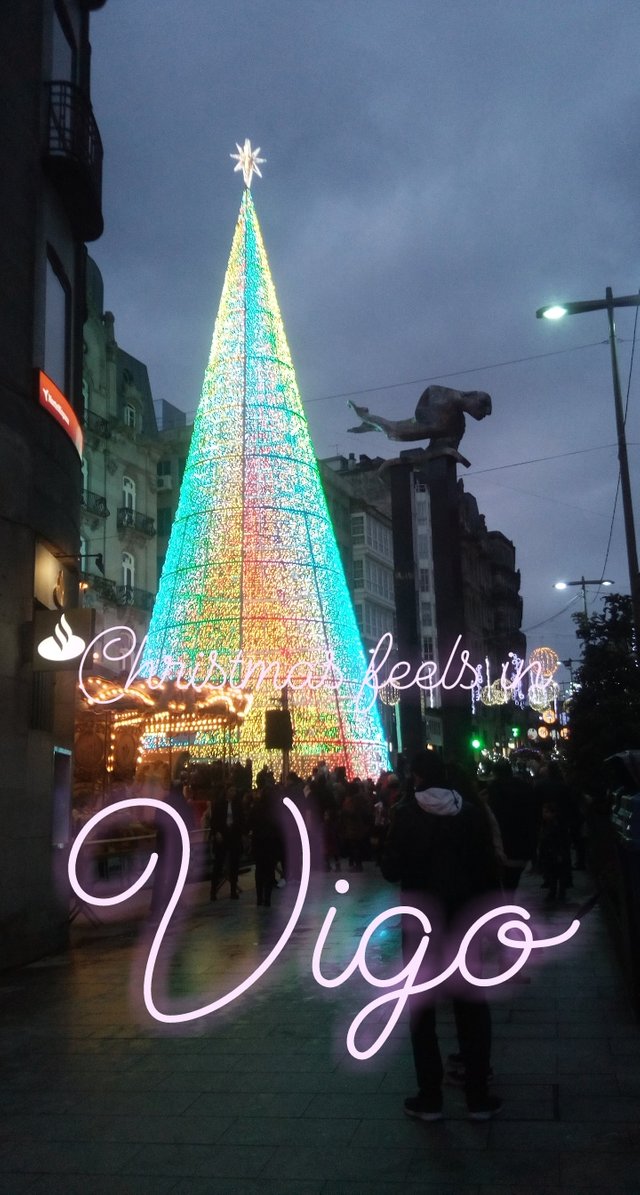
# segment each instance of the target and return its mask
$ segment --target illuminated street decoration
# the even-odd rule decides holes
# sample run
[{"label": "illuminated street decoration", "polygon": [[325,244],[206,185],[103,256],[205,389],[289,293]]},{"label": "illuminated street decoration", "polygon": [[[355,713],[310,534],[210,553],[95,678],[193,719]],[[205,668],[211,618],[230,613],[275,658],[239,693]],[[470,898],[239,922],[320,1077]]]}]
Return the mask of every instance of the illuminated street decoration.
[{"label": "illuminated street decoration", "polygon": [[549,698],[546,686],[542,684],[532,684],[529,689],[528,696],[528,702],[531,708],[541,713],[549,704]]},{"label": "illuminated street decoration", "polygon": [[541,646],[532,650],[529,657],[529,664],[537,664],[540,666],[542,677],[546,679],[550,679],[558,669],[560,661],[556,652],[552,649],[545,646]]},{"label": "illuminated street decoration", "polygon": [[528,693],[528,702],[531,708],[541,713],[556,701],[560,692],[558,684],[552,680],[546,679],[543,683],[537,684],[531,684]]},{"label": "illuminated street decoration", "polygon": [[207,759],[212,733],[223,734],[242,726],[253,704],[253,696],[236,686],[203,684],[196,690],[177,681],[145,681],[139,678],[129,685],[125,682],[100,676],[82,677],[81,691],[86,709],[98,712],[101,706],[113,707],[110,720],[105,770],[110,774],[114,770],[117,743],[123,731],[131,732],[138,752],[137,763],[150,762],[157,758],[171,760],[171,753],[182,750]]},{"label": "illuminated street decoration", "polygon": [[[503,705],[510,699],[523,706],[526,700],[534,710],[541,711],[556,700],[559,693],[559,686],[551,679],[559,666],[559,658],[552,648],[543,646],[535,649],[530,653],[526,667],[521,659],[513,653],[509,653],[509,664],[502,665],[501,679],[491,682],[490,675],[489,661],[485,660],[487,683],[480,688],[479,699],[484,704],[490,706]],[[529,676],[529,687],[525,696],[522,682],[527,672]]]},{"label": "illuminated street decoration", "polygon": [[481,700],[483,704],[492,706],[506,704],[509,698],[509,694],[501,680],[496,680],[489,686],[485,686],[481,691]]},{"label": "illuminated street decoration", "polygon": [[400,689],[394,684],[387,683],[380,687],[379,692],[379,698],[386,706],[394,706],[398,704],[400,700]]},{"label": "illuminated street decoration", "polygon": [[261,151],[259,147],[252,149],[250,140],[246,138],[243,147],[236,143],[238,154],[230,154],[231,158],[237,161],[237,165],[234,168],[234,172],[242,171],[245,184],[247,188],[251,188],[252,176],[254,172],[258,177],[262,177],[259,166],[265,163],[266,159],[258,157]]},{"label": "illuminated street decoration", "polygon": [[[270,659],[255,660],[239,651],[232,657],[212,649],[207,656],[198,651],[194,668],[180,661],[175,682],[182,692],[190,689],[198,693],[215,678],[218,685],[229,685],[237,680],[243,689],[251,682],[254,694],[264,686],[277,693],[328,690],[333,691],[343,683],[333,652],[327,649],[320,660],[311,657],[287,661],[272,654]],[[405,660],[388,661],[394,654],[394,637],[387,631],[371,652],[366,671],[358,681],[354,704],[356,711],[371,709],[378,698],[386,704],[394,704],[402,691],[417,687],[432,699],[439,689],[467,691],[477,701],[483,673],[483,665],[471,663],[468,650],[461,648],[462,636],[458,636],[442,669],[434,660],[423,660],[417,667]],[[175,660],[166,656],[161,671],[140,687],[141,661],[146,654],[147,636],[138,644],[134,630],[124,624],[103,629],[88,643],[78,669],[79,690],[91,704],[108,706],[126,700],[129,694],[161,688],[176,668]],[[557,699],[559,687],[555,681],[542,681],[539,664],[524,666],[523,659],[510,652],[508,661],[501,666],[501,678],[485,688],[489,703],[505,704],[505,700],[522,701],[522,680],[527,672],[537,679],[529,685],[529,698],[539,701],[541,708]],[[104,660],[129,672],[122,683],[113,684],[105,678],[95,678],[87,672],[98,649]]]},{"label": "illuminated street decoration", "polygon": [[[376,776],[389,765],[386,741],[375,700],[366,707],[355,700],[367,665],[313,449],[252,198],[248,187],[243,194],[178,504],[140,670],[146,678],[191,676],[195,687],[207,676],[215,684],[223,679],[214,662],[224,660],[226,678],[253,693],[254,704],[232,745],[233,752],[279,769],[279,757],[265,749],[265,711],[288,702],[295,738],[289,764],[305,776],[320,759],[346,768],[349,776]],[[205,759],[221,754],[222,738],[214,732],[197,747],[196,758]],[[237,159],[248,179],[262,161],[246,142]],[[253,661],[253,672],[247,676],[247,661]]]},{"label": "illuminated street decoration", "polygon": [[[458,974],[462,982],[477,988],[499,987],[521,971],[535,949],[542,952],[571,940],[581,926],[575,917],[565,931],[551,937],[536,939],[528,922],[532,917],[523,906],[504,904],[485,912],[467,929],[450,964],[440,973],[431,974],[430,978],[419,983],[419,975],[430,944],[433,926],[424,911],[408,904],[383,910],[367,925],[350,961],[340,973],[327,976],[323,970],[323,956],[338,910],[330,905],[318,934],[311,958],[312,975],[320,986],[331,989],[342,985],[357,973],[372,988],[384,991],[360,1010],[349,1025],[346,1042],[350,1055],[363,1062],[377,1053],[393,1031],[410,997],[435,989]],[[104,818],[126,809],[151,808],[173,819],[182,845],[178,876],[150,946],[143,975],[143,999],[150,1016],[164,1024],[180,1024],[198,1020],[227,1006],[243,995],[262,978],[283,951],[293,934],[305,904],[310,878],[310,842],[303,816],[292,801],[284,797],[283,805],[293,819],[299,839],[301,857],[300,880],[293,908],[275,944],[251,973],[228,992],[198,1008],[169,1013],[159,1008],[154,991],[155,968],[165,935],[182,894],[189,870],[190,842],[186,823],[172,806],[147,797],[120,801],[97,812],[78,833],[69,854],[68,873],[72,890],[84,904],[105,907],[121,904],[146,886],[158,862],[158,853],[153,851],[143,872],[127,889],[115,895],[98,896],[84,888],[78,876],[78,858],[85,841]],[[399,917],[416,919],[423,932],[413,955],[396,974],[382,976],[371,971],[366,953],[376,932]],[[486,936],[492,921],[497,923],[494,935],[503,948],[498,957],[504,964],[503,972],[485,977],[473,973],[469,966],[469,955],[477,955],[477,938]],[[349,893],[349,882],[340,878],[335,884],[335,890],[341,897]],[[358,1033],[369,1017],[373,1017],[366,1032],[367,1045],[357,1043]],[[344,949],[345,933],[337,935],[340,946]],[[516,952],[512,962],[509,951]],[[388,1016],[381,1016],[383,1008]]]}]

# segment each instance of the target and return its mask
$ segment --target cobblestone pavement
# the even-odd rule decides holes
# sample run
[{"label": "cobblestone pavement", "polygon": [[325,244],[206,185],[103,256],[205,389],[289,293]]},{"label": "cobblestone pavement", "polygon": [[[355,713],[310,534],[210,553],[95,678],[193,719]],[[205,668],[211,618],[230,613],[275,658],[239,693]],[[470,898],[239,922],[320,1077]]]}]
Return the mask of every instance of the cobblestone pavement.
[{"label": "cobblestone pavement", "polygon": [[[542,1195],[640,1194],[640,1029],[631,1014],[598,905],[586,915],[574,940],[529,962],[520,976],[493,993],[495,1090],[506,1100],[502,1117],[489,1123],[468,1123],[461,1091],[447,1087],[444,1122],[425,1124],[405,1119],[402,1099],[416,1090],[404,1018],[378,1053],[361,1063],[346,1048],[346,1032],[355,1013],[376,994],[356,977],[331,991],[320,988],[310,974],[313,948],[326,911],[333,902],[339,910],[325,950],[327,972],[332,958],[345,966],[373,915],[397,902],[397,894],[368,863],[363,874],[346,874],[351,891],[336,897],[333,875],[316,875],[291,940],[264,976],[236,1002],[206,1018],[172,1027],[153,1021],[141,1003],[142,972],[151,939],[145,917],[149,894],[143,892],[95,926],[81,915],[73,922],[71,951],[0,976],[0,1045],[2,1051],[0,1193],[202,1195],[321,1195]],[[298,891],[293,884],[276,893],[272,909],[256,908],[251,875],[244,875],[241,900],[209,903],[206,885],[190,885],[181,933],[173,931],[166,941],[166,994],[160,976],[157,999],[160,1007],[193,1009],[210,1002],[250,975],[277,941]],[[538,876],[526,876],[517,898],[549,933],[561,933],[590,893],[588,876],[579,872],[567,906],[544,915]],[[391,922],[372,944],[370,964],[395,970],[398,930]],[[456,1050],[451,1016],[445,1004],[440,1019],[443,1050]]]}]

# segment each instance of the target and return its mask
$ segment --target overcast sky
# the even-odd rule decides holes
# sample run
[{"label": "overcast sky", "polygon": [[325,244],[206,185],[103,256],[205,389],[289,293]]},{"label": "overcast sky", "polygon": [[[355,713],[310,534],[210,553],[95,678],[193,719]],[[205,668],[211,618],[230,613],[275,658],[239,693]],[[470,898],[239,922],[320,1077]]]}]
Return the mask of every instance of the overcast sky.
[{"label": "overcast sky", "polygon": [[[461,449],[473,464],[461,473],[491,528],[503,531],[516,544],[529,646],[548,643],[563,657],[578,654],[570,613],[581,607],[581,591],[555,592],[556,579],[612,577],[621,593],[629,589],[620,501],[607,556],[617,479],[614,409],[605,312],[575,316],[556,324],[535,320],[535,310],[547,301],[634,294],[640,286],[639,74],[640,10],[637,0],[244,0],[111,0],[91,17],[93,103],[104,144],[104,237],[89,248],[104,276],[106,308],[114,311],[120,347],[147,363],[155,399],[168,399],[194,416],[243,187],[229,155],[247,136],[267,160],[252,189],[316,452],[394,455],[382,435],[349,435],[354,419],[344,395],[358,391],[370,409],[394,418],[410,416],[429,381],[492,394],[493,415],[481,423],[470,421]],[[640,362],[631,373],[627,427],[632,482],[639,523],[640,417],[638,410]],[[636,311],[618,312],[619,355],[625,396],[630,376]]]}]

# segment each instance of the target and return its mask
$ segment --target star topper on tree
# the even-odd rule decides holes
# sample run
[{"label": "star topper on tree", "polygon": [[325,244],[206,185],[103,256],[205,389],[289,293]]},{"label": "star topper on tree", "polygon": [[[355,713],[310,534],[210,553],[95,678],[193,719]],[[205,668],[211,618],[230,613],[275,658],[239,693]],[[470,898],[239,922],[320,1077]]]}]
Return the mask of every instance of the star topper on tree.
[{"label": "star topper on tree", "polygon": [[234,168],[234,173],[242,170],[245,184],[249,189],[251,186],[252,177],[254,172],[262,179],[262,175],[259,166],[265,163],[267,159],[259,158],[260,148],[252,149],[250,139],[245,139],[243,148],[236,142],[237,154],[230,154],[231,158],[238,162]]}]

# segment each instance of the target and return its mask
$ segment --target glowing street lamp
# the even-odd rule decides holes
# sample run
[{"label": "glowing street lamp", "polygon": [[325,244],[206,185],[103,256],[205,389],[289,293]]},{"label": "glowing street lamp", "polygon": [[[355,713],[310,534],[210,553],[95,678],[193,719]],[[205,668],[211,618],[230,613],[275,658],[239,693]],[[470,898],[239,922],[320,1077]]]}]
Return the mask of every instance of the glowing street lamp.
[{"label": "glowing street lamp", "polygon": [[591,585],[606,587],[610,587],[614,582],[608,579],[588,580],[583,577],[578,580],[560,580],[554,584],[554,588],[558,590],[563,590],[572,586],[580,586],[582,590],[585,619],[588,616],[586,594],[586,586]]},{"label": "glowing street lamp", "polygon": [[577,301],[545,306],[537,310],[536,317],[557,320],[564,316],[602,310],[607,311],[616,422],[619,466],[631,597],[637,652],[640,648],[640,595],[637,551],[627,452],[624,414],[618,364],[614,318],[614,309],[618,307],[640,307],[640,293],[635,295],[614,297],[611,287],[607,287],[604,300]]}]

